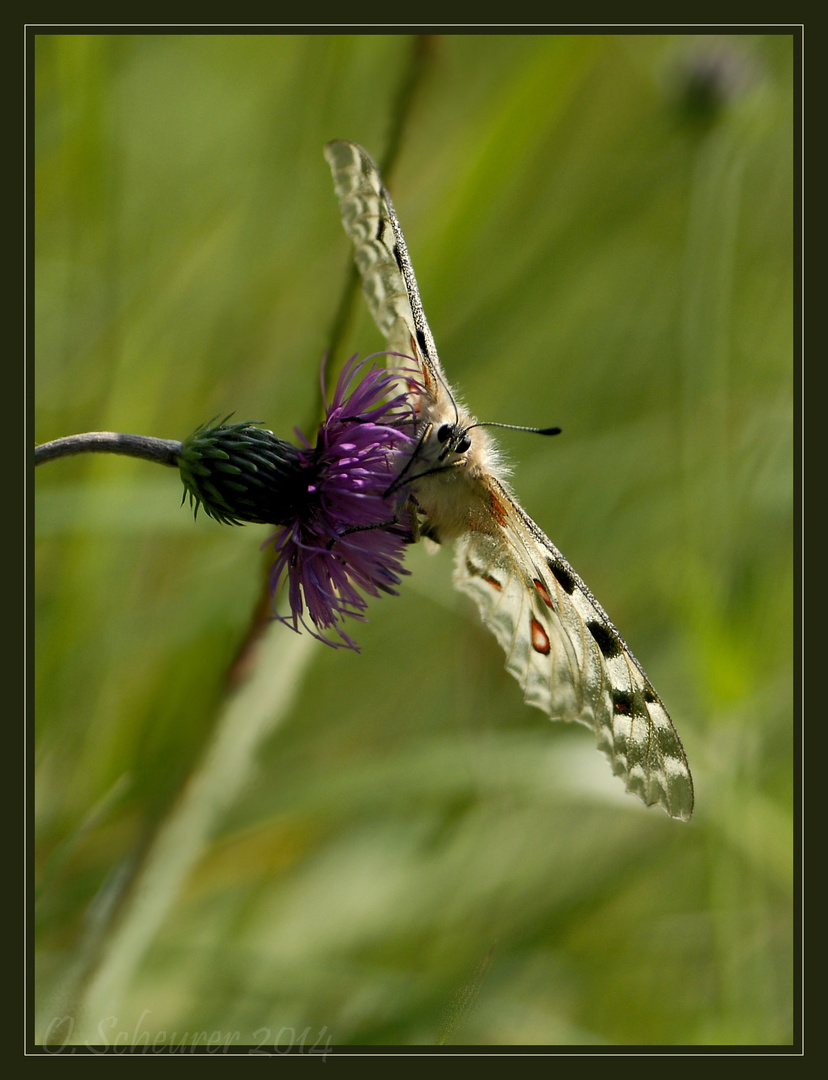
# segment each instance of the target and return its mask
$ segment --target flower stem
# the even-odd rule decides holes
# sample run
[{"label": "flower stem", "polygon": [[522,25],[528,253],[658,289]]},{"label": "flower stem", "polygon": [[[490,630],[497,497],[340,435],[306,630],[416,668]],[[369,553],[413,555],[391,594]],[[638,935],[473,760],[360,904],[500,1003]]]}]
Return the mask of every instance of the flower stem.
[{"label": "flower stem", "polygon": [[178,467],[178,458],[182,449],[182,442],[175,440],[168,440],[146,436],[111,432],[89,432],[61,438],[35,446],[35,465],[58,458],[82,453],[105,452],[141,458],[174,467]]}]

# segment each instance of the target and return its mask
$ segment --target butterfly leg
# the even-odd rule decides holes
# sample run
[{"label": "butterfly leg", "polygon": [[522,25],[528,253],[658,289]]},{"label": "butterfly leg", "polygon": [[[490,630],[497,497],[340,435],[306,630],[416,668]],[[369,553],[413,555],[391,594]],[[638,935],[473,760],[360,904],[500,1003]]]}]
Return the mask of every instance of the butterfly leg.
[{"label": "butterfly leg", "polygon": [[[417,503],[412,495],[393,518],[386,521],[363,526],[354,526],[345,530],[337,537],[329,541],[327,547],[330,551],[342,537],[356,533],[373,531],[383,529],[393,532],[403,538],[406,543],[415,543],[419,540],[420,534],[417,512]],[[403,518],[408,515],[408,524],[403,524]]]}]

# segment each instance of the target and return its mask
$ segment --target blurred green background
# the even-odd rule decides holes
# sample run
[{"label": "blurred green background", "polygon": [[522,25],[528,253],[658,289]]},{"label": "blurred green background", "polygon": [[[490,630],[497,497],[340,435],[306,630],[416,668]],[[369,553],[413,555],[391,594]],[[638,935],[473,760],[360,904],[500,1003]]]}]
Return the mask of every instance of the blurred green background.
[{"label": "blurred green background", "polygon": [[[451,584],[452,553],[412,549],[401,596],[371,603],[368,624],[352,624],[361,655],[311,642],[296,701],[256,749],[236,795],[203,819],[204,845],[105,1003],[103,1036],[191,1042],[199,1031],[246,1043],[330,1040],[331,1044],[779,1045],[794,1039],[792,553],[793,122],[795,40],[785,36],[441,36],[418,43],[406,36],[38,36],[35,41],[36,441],[94,429],[181,438],[215,415],[262,421],[286,438],[297,424],[313,434],[321,363],[351,261],[322,147],[335,136],[356,140],[381,160],[394,128],[395,99],[412,72],[417,86],[390,183],[445,370],[480,419],[564,428],[555,441],[502,433],[520,499],[604,604],[671,710],[696,778],[697,814],[684,825],[626,795],[585,727],[553,724],[523,702],[495,641]],[[264,528],[227,529],[182,509],[176,473],[126,458],[90,456],[48,463],[36,473],[36,618],[37,1038],[57,1015],[73,1015],[110,949],[114,913],[141,922],[129,876],[175,809],[215,730],[227,670],[245,637],[262,584]],[[359,295],[341,356],[383,347]],[[281,686],[296,655],[294,634],[282,627],[263,662]]]}]

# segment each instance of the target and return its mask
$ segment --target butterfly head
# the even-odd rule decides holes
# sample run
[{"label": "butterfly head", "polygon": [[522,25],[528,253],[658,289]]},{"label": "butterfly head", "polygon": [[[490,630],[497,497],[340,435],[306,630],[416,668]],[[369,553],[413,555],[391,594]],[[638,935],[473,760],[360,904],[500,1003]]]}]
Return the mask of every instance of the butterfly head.
[{"label": "butterfly head", "polygon": [[471,439],[468,433],[468,429],[456,423],[444,423],[436,428],[435,436],[437,443],[441,447],[439,458],[441,462],[451,458],[465,455],[471,447]]},{"label": "butterfly head", "polygon": [[430,489],[434,479],[441,487],[441,481],[475,472],[475,465],[480,466],[479,454],[484,448],[489,449],[489,441],[483,432],[474,431],[474,442],[470,431],[474,425],[461,413],[456,413],[457,418],[441,419],[434,416],[418,425],[416,447],[390,489],[395,490],[403,484],[413,483],[422,491],[420,482],[427,481]]},{"label": "butterfly head", "polygon": [[476,472],[478,466],[488,472],[494,463],[493,458],[496,453],[492,439],[479,423],[452,394],[445,393],[440,400],[421,410],[422,420],[420,445],[418,453],[420,464],[437,473]]}]

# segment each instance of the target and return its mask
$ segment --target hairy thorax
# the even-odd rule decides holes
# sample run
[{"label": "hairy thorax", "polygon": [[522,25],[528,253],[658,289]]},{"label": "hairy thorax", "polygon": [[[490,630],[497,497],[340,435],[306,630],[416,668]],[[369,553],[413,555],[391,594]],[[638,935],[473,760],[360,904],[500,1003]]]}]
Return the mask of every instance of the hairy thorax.
[{"label": "hairy thorax", "polygon": [[433,421],[425,428],[412,477],[412,486],[421,512],[428,524],[425,534],[439,542],[448,542],[459,538],[488,518],[488,487],[485,477],[491,473],[497,457],[497,451],[489,434],[479,427],[474,427],[475,420],[462,412],[442,422]]}]

